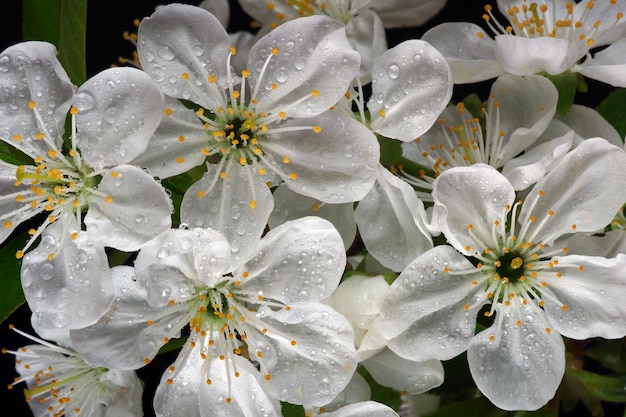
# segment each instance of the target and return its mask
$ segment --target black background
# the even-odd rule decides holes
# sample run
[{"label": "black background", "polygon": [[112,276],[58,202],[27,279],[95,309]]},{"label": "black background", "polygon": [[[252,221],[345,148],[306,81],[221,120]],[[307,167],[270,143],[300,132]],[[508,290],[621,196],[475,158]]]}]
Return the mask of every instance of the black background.
[{"label": "black background", "polygon": [[[91,0],[88,5],[87,26],[87,65],[88,77],[117,63],[118,56],[132,57],[133,46],[122,38],[125,31],[136,31],[132,20],[149,15],[154,11],[155,6],[169,2],[149,0]],[[482,24],[481,16],[485,2],[472,0],[449,0],[441,13],[421,27],[388,30],[388,43],[390,47],[408,39],[417,39],[428,29],[439,23],[449,21],[469,21]],[[14,357],[9,354],[0,355],[0,403],[4,409],[0,412],[3,416],[28,417],[32,415],[24,400],[21,384],[9,391],[6,388],[16,374],[14,370]],[[0,30],[0,50],[21,41],[21,0],[4,0],[2,6],[2,26]],[[6,321],[0,325],[0,348],[15,349],[30,342],[8,329],[8,324],[12,323],[24,330],[32,333],[29,324],[29,310],[23,305]],[[161,371],[172,362],[172,357],[164,357],[152,363],[149,371],[140,369],[139,374],[145,380],[146,417],[153,415],[150,399],[159,380]],[[577,101],[594,107],[612,88],[589,80],[590,93],[578,96]],[[251,19],[241,9],[236,2],[231,1],[231,18],[229,31],[249,30]],[[486,99],[491,80],[469,86],[455,86],[453,102],[472,92],[480,93],[481,98]],[[585,415],[589,413],[584,408],[576,410],[572,415]],[[0,279],[5,278],[0,267]],[[192,4],[197,2],[182,2]]]}]

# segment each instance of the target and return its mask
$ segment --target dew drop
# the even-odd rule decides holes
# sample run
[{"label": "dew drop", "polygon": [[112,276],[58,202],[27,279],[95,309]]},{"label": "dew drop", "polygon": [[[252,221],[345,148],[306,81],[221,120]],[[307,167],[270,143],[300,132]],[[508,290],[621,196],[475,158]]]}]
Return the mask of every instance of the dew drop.
[{"label": "dew drop", "polygon": [[0,57],[0,71],[4,72],[8,72],[10,63],[10,60],[8,56],[4,56]]},{"label": "dew drop", "polygon": [[49,263],[45,263],[40,267],[39,272],[40,278],[47,281],[54,277],[54,267],[53,265]]},{"label": "dew drop", "polygon": [[160,248],[157,252],[157,258],[162,259],[163,259],[169,256],[170,254],[170,250],[164,247],[162,248]]},{"label": "dew drop", "polygon": [[163,60],[170,61],[174,59],[175,55],[171,48],[167,46],[163,46],[162,48],[158,49],[157,53]]},{"label": "dew drop", "polygon": [[397,65],[393,64],[389,66],[387,72],[388,76],[392,79],[396,79],[399,77],[400,71],[399,67]]}]

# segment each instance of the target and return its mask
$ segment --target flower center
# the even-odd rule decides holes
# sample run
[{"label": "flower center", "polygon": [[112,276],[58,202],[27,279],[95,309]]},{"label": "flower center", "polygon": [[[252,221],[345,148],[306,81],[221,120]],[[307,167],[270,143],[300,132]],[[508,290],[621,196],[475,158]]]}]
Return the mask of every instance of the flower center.
[{"label": "flower center", "polygon": [[[603,22],[599,20],[591,21],[591,12],[595,5],[595,0],[589,0],[586,4],[579,6],[572,1],[566,2],[563,9],[558,9],[544,2],[528,2],[524,0],[520,6],[512,6],[507,9],[506,16],[510,24],[505,26],[499,23],[493,14],[491,5],[485,5],[485,13],[482,17],[494,34],[510,34],[530,38],[545,36],[560,38],[570,41],[584,44],[587,48],[591,48],[595,42],[594,37],[600,31],[604,31],[618,23],[623,17],[623,13],[619,12],[615,14],[615,19],[609,27],[602,27]],[[610,0],[610,8],[616,4],[618,0]],[[481,38],[485,35],[481,32],[476,35]],[[579,13],[577,8],[584,7],[583,11]]]},{"label": "flower center", "polygon": [[[2,196],[2,199],[12,199],[18,204],[16,209],[0,217],[6,229],[13,228],[16,224],[41,213],[47,213],[47,217],[38,229],[32,229],[28,232],[31,236],[24,248],[16,253],[17,259],[22,258],[25,252],[48,225],[54,223],[62,212],[74,213],[80,226],[82,213],[88,207],[87,200],[90,194],[99,194],[96,188],[101,177],[100,173],[85,164],[76,149],[70,149],[67,156],[57,146],[54,139],[50,137],[37,110],[35,102],[31,101],[28,105],[33,112],[41,130],[34,138],[24,138],[18,134],[12,137],[17,142],[22,142],[28,148],[31,155],[38,155],[33,159],[34,165],[19,165],[16,170],[15,192]],[[78,111],[73,107],[70,111],[72,118],[72,144],[76,133],[74,118]],[[44,142],[48,149],[43,155],[35,144],[39,142]],[[77,238],[77,231],[72,231],[71,239]],[[111,196],[103,196],[107,202],[111,202]]]},{"label": "flower center", "polygon": [[[266,3],[267,9],[275,12],[278,22],[281,23],[286,19],[291,19],[299,17],[317,15],[327,15],[341,21],[345,24],[349,22],[355,12],[351,10],[350,1],[322,0],[274,0]],[[290,8],[294,11],[287,17],[283,11],[285,9],[284,5]]]},{"label": "flower center", "polygon": [[500,276],[508,279],[511,283],[518,282],[522,276],[523,277],[525,272],[524,261],[520,255],[522,254],[517,251],[505,253],[495,262],[495,272]]}]

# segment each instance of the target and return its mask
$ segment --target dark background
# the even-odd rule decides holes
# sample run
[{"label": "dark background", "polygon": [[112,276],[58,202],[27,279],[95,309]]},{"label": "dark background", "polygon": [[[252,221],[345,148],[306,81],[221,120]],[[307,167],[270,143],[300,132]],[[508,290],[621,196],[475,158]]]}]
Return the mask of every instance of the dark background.
[{"label": "dark background", "polygon": [[[126,31],[136,31],[132,20],[144,17],[152,13],[157,5],[171,2],[148,0],[91,0],[88,5],[87,40],[87,64],[88,78],[116,63],[119,56],[131,57],[134,48],[130,43],[124,40],[122,34]],[[420,27],[388,30],[388,42],[390,47],[408,39],[417,39],[428,29],[437,24],[448,21],[471,21],[482,25],[481,17],[485,2],[472,0],[449,0],[441,13],[426,24]],[[14,356],[4,353],[0,358],[0,404],[4,406],[3,416],[28,417],[32,416],[22,394],[23,385],[19,385],[9,392],[6,387],[16,375],[14,368]],[[21,0],[4,0],[2,12],[2,26],[0,34],[0,50],[21,41]],[[26,306],[22,306],[5,322],[0,324],[0,347],[13,350],[30,342],[8,329],[10,323],[23,330],[33,333],[29,325],[30,313]],[[139,374],[145,380],[146,417],[153,415],[150,399],[159,380],[161,371],[174,359],[166,357],[152,363],[149,371],[140,369]],[[251,19],[241,9],[236,2],[231,1],[231,19],[229,31],[249,30]],[[578,95],[577,102],[594,106],[612,89],[602,84],[589,81],[589,87],[593,94]],[[478,92],[482,99],[486,99],[491,81],[466,86],[455,86],[453,101],[459,100],[469,93]],[[585,408],[577,410],[573,415],[586,415]],[[5,278],[0,269],[0,279]],[[196,2],[182,2],[192,4],[199,4]]]}]

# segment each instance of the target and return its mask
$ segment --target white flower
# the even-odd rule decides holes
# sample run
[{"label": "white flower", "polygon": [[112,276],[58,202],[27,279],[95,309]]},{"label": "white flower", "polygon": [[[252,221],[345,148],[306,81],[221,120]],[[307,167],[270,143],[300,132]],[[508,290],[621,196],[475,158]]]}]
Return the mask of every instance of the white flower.
[{"label": "white flower", "polygon": [[440,360],[433,359],[419,362],[405,359],[386,349],[386,345],[380,313],[390,288],[383,275],[369,276],[356,273],[343,281],[333,293],[323,301],[328,304],[346,317],[352,326],[355,334],[354,342],[357,349],[359,361],[379,384],[412,394],[422,393],[440,385],[444,379],[444,371]]},{"label": "white flower", "polygon": [[431,191],[434,179],[444,171],[456,166],[467,166],[477,163],[487,164],[502,171],[518,191],[525,189],[541,178],[552,165],[572,147],[575,136],[559,122],[553,122],[559,94],[552,83],[544,77],[532,75],[523,77],[503,75],[494,82],[491,88],[488,101],[481,115],[485,120],[484,130],[477,115],[472,115],[461,102],[454,107],[450,106],[443,111],[437,124],[415,141],[403,146],[408,158],[424,167],[418,176],[409,174],[399,167],[403,178],[418,189],[418,195],[425,201],[432,201]]},{"label": "white flower", "polygon": [[[453,85],[450,70],[441,54],[426,42],[418,40],[408,40],[387,51],[376,60],[372,69],[372,94],[366,104],[360,87],[339,109],[354,116],[352,109],[352,100],[358,109],[357,116],[376,134],[404,142],[413,140],[428,130],[449,102]],[[424,205],[416,196],[412,186],[390,173],[380,162],[376,171],[376,181],[367,194],[359,203],[355,211],[355,217],[361,237],[370,254],[382,264],[394,271],[400,271],[413,259],[424,251],[432,247],[432,240],[426,225]],[[369,122],[366,116],[366,111],[370,113]]]},{"label": "white flower", "polygon": [[[138,54],[144,70],[149,73],[167,95],[195,103],[201,108],[195,112],[172,100],[168,102],[165,120],[150,144],[148,157],[139,157],[134,162],[149,169],[152,174],[163,178],[184,172],[207,161],[208,171],[203,178],[190,187],[181,206],[181,217],[193,227],[210,227],[226,234],[234,246],[236,237],[243,241],[255,240],[261,234],[273,205],[267,181],[285,181],[293,191],[327,202],[356,201],[363,197],[374,180],[374,167],[379,157],[377,143],[373,135],[360,124],[328,109],[342,97],[356,74],[360,60],[358,54],[350,48],[341,23],[324,16],[314,16],[289,22],[261,38],[248,53],[248,67],[240,78],[232,74],[230,62],[235,50],[230,48],[227,32],[210,13],[189,5],[169,5],[158,9],[152,16],[143,20],[139,29]],[[237,227],[249,227],[243,234],[236,233]]]},{"label": "white flower", "polygon": [[390,407],[384,404],[373,401],[363,401],[361,402],[355,403],[344,406],[336,410],[329,412],[323,412],[319,413],[315,412],[311,412],[306,416],[341,417],[361,417],[365,416],[370,417],[398,417],[398,414]]},{"label": "white flower", "polygon": [[[495,36],[495,40],[487,36],[480,26],[471,23],[449,22],[435,27],[424,34],[423,38],[437,47],[448,60],[452,68],[456,83],[466,83],[484,80],[506,73],[525,75],[543,73],[557,75],[569,70],[615,86],[626,87],[624,52],[626,48],[624,18],[626,3],[622,0],[589,0],[576,3],[564,0],[531,2],[526,0],[498,0],[498,9],[509,21],[503,24],[493,16],[491,6],[485,6],[486,13],[482,16]],[[607,46],[605,50],[591,54],[590,49]]]},{"label": "white flower", "polygon": [[[508,410],[536,410],[552,398],[563,376],[565,365],[563,336],[576,339],[595,337],[622,338],[626,333],[626,283],[623,279],[626,268],[626,255],[608,259],[596,256],[568,255],[567,248],[552,245],[558,238],[569,234],[593,232],[607,225],[626,199],[626,191],[623,186],[626,158],[624,151],[598,138],[586,140],[566,156],[530,190],[524,202],[516,201],[515,191],[507,179],[492,167],[480,164],[446,170],[435,181],[433,194],[435,203],[433,216],[451,246],[437,246],[419,257],[402,272],[392,285],[382,310],[383,331],[389,347],[400,356],[413,360],[450,359],[467,350],[470,371],[478,387],[496,406]],[[487,328],[474,336],[477,317],[482,310],[485,316],[477,319]]]},{"label": "white flower", "polygon": [[120,371],[88,364],[72,347],[63,347],[38,338],[11,327],[17,333],[37,343],[19,348],[15,351],[6,351],[16,356],[16,368],[21,378],[11,385],[25,382],[28,388],[24,390],[27,401],[35,417],[55,417],[65,415],[80,417],[135,417],[143,415],[142,399],[143,387],[134,371]]},{"label": "white flower", "polygon": [[[4,225],[0,231],[0,240],[4,241],[19,224],[41,213],[47,213],[43,224],[30,232],[32,238],[17,255],[19,259],[48,226],[58,220],[64,223],[60,229],[66,236],[57,236],[58,240],[68,241],[77,238],[83,219],[92,238],[101,244],[124,250],[135,250],[143,243],[170,227],[171,203],[163,187],[142,170],[127,163],[145,150],[149,139],[162,118],[163,98],[159,90],[143,72],[132,68],[114,68],[103,71],[85,82],[76,92],[67,75],[56,58],[56,51],[53,45],[41,42],[26,42],[7,48],[0,57],[0,83],[3,93],[0,99],[0,139],[22,152],[34,162],[18,166],[0,161],[0,218]],[[64,126],[68,110],[71,115],[67,154],[64,153]]]},{"label": "white flower", "polygon": [[[251,401],[249,396],[236,397],[235,381],[242,375],[241,367],[254,368],[248,359],[259,367],[245,376],[260,386],[265,395],[294,404],[322,405],[331,401],[350,379],[357,365],[352,328],[344,317],[320,301],[335,289],[344,269],[346,260],[342,240],[330,223],[320,218],[308,217],[284,224],[272,230],[236,264],[231,265],[231,249],[225,237],[210,229],[176,229],[165,233],[141,249],[135,264],[137,280],[117,281],[123,286],[112,309],[94,326],[71,332],[72,342],[85,357],[101,363],[114,363],[125,369],[137,368],[150,361],[170,338],[178,337],[183,326],[190,324],[191,331],[180,359],[162,383],[186,384],[188,374],[203,375],[201,381],[208,381],[200,391],[210,395],[214,409],[235,413],[236,407],[245,407],[239,401]],[[197,396],[191,394],[182,402],[191,401],[197,408]],[[214,375],[220,375],[222,383],[214,385]],[[159,392],[167,393],[169,389],[164,385]]]}]

